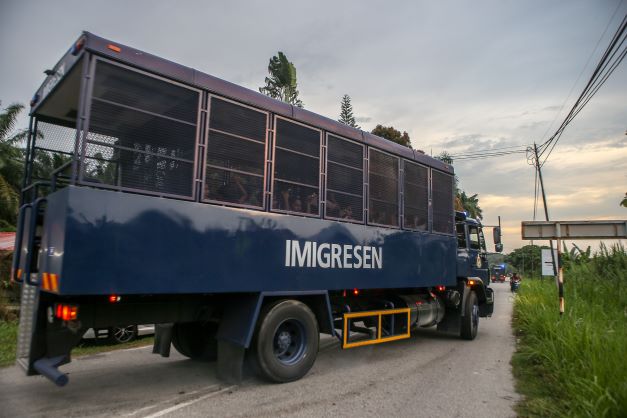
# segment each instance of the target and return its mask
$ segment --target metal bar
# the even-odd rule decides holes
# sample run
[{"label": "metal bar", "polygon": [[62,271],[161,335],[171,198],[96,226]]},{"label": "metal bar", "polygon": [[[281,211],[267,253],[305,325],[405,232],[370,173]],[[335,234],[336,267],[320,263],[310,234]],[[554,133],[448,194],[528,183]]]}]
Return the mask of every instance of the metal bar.
[{"label": "metal bar", "polygon": [[15,281],[21,281],[20,261],[22,250],[21,251],[23,236],[23,229],[25,221],[26,215],[26,210],[30,208],[32,209],[32,204],[28,203],[30,204],[25,204],[20,207],[18,214],[15,245],[14,243],[14,255],[12,263],[11,279]]},{"label": "metal bar", "polygon": [[[543,200],[543,203],[546,221],[549,221],[549,217],[546,196],[543,180],[542,174],[541,167],[538,154],[537,146],[534,142],[534,146],[535,162],[536,168],[540,182]],[[554,268],[554,275],[557,277],[556,259],[554,259],[553,244],[552,240],[549,241],[550,247],[552,260]]]},{"label": "metal bar", "polygon": [[33,253],[34,253],[33,248],[37,228],[37,221],[39,208],[42,203],[47,202],[46,198],[42,197],[37,199],[33,204],[30,222],[29,236],[27,238],[27,247],[26,258],[24,266],[24,282],[28,284],[34,286],[39,284],[31,279],[31,269]]},{"label": "metal bar", "polygon": [[[374,311],[354,312],[345,313],[344,318],[343,341],[342,348],[351,348],[361,346],[377,344],[408,338],[410,337],[410,320],[411,312],[410,308],[399,308],[395,309],[390,309]],[[373,317],[376,316],[378,321],[377,334],[377,338],[353,342],[349,342],[349,338],[350,326],[349,328],[350,319],[368,317]],[[385,337],[382,336],[382,317],[386,315],[403,314],[407,313],[407,332],[402,334],[392,335]]]},{"label": "metal bar", "polygon": [[[563,283],[564,285],[563,274],[563,269],[562,265],[559,261],[561,258],[561,254],[560,250],[561,246],[561,241],[558,237],[557,242],[557,249],[558,257],[557,257],[559,265],[557,269],[558,273],[556,277],[558,290],[559,306],[560,315],[563,315],[565,306]],[[554,268],[555,271],[555,265]]]},{"label": "metal bar", "polygon": [[[140,153],[146,155],[174,160],[179,161],[185,163],[193,164],[195,160],[191,159],[187,159],[179,157],[159,153],[155,153],[125,146],[119,145],[113,145],[109,143],[104,142],[95,140],[86,140],[87,143],[101,146],[113,149],[119,149],[130,152],[135,152]],[[99,159],[94,157],[90,156],[86,156],[87,159]],[[146,145],[152,145],[151,143]]]},{"label": "metal bar", "polygon": [[83,65],[80,84],[79,95],[78,113],[76,122],[76,126],[74,150],[72,158],[72,179],[71,184],[75,186],[79,176],[79,156],[81,141],[86,137],[83,133],[86,111],[85,107],[88,106],[87,93],[89,83],[91,58],[89,53],[85,53],[83,57]]},{"label": "metal bar", "polygon": [[23,194],[23,190],[25,189],[27,182],[27,173],[29,165],[31,164],[30,157],[31,140],[33,135],[33,131],[34,119],[32,115],[29,119],[29,133],[28,133],[25,157],[24,174],[22,180],[22,191],[20,194],[20,207],[24,203]]},{"label": "metal bar", "polygon": [[571,240],[582,239],[616,239],[627,238],[627,220],[571,220],[567,221],[522,221],[521,228],[522,239],[544,240],[551,239],[567,239]]},{"label": "metal bar", "polygon": [[119,103],[97,97],[92,97],[92,102],[95,101],[108,104],[148,115],[175,122],[184,124],[195,127],[197,126],[197,122],[195,123],[171,117],[157,113]]}]

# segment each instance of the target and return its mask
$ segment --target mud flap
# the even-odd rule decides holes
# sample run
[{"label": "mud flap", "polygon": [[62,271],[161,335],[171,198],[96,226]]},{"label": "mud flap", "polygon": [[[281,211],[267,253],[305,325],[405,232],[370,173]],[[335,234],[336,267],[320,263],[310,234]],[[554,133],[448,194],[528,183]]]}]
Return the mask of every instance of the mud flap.
[{"label": "mud flap", "polygon": [[218,358],[217,363],[218,377],[229,383],[238,383],[242,381],[245,350],[249,347],[255,328],[256,321],[260,311],[263,298],[262,294],[235,295],[225,303],[225,308],[216,337],[218,344]]},{"label": "mud flap", "polygon": [[486,287],[485,289],[486,297],[486,302],[479,305],[479,317],[488,317],[492,316],[494,308],[494,293],[492,288]]},{"label": "mud flap", "polygon": [[217,373],[219,378],[224,381],[231,384],[237,384],[241,383],[243,375],[243,367],[246,348],[238,344],[223,340],[218,340],[218,354]]},{"label": "mud flap", "polygon": [[155,324],[155,336],[154,340],[152,354],[159,354],[163,357],[169,357],[170,355],[171,344],[172,342],[173,323],[168,323],[164,324]]},{"label": "mud flap", "polygon": [[437,324],[437,331],[441,332],[459,334],[461,330],[461,314],[460,310],[449,308],[447,308],[444,317],[442,321]]}]

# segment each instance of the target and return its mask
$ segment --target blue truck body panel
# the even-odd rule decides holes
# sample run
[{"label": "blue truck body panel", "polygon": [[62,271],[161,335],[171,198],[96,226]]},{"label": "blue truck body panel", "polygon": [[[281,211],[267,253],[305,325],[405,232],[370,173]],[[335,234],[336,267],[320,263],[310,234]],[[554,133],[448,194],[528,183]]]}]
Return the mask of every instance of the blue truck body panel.
[{"label": "blue truck body panel", "polygon": [[[61,295],[142,294],[171,294],[290,291],[425,287],[456,284],[455,258],[456,254],[456,240],[454,236],[407,231],[280,214],[71,186],[48,195],[40,271],[59,275]],[[381,251],[381,268],[354,268],[286,267],[286,240],[379,247]]]}]

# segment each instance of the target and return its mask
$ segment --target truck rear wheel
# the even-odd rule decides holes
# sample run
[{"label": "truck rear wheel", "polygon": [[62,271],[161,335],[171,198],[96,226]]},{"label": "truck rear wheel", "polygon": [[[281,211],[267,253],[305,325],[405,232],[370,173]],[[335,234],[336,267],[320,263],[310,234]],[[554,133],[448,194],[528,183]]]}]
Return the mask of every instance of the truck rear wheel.
[{"label": "truck rear wheel", "polygon": [[206,361],[213,361],[217,359],[217,341],[215,337],[217,330],[217,324],[213,323],[208,323],[193,322],[189,323],[178,323],[173,326],[172,335],[172,344],[179,353],[193,360]]},{"label": "truck rear wheel", "polygon": [[310,369],[315,361],[319,345],[319,330],[315,316],[308,306],[301,302],[293,300],[283,300],[267,306],[261,312],[252,346],[252,359],[257,370],[263,377],[271,381],[280,383],[297,380],[304,376]]},{"label": "truck rear wheel", "polygon": [[474,340],[478,332],[479,318],[479,310],[477,294],[472,290],[469,294],[464,307],[464,315],[461,319],[461,325],[460,334],[461,338],[468,340]]}]

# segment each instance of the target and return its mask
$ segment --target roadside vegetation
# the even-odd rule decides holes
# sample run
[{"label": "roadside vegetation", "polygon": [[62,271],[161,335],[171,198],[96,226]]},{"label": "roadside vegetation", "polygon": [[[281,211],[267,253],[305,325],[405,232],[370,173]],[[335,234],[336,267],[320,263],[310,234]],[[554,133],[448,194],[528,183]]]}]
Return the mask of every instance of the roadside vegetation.
[{"label": "roadside vegetation", "polygon": [[627,255],[624,247],[617,245],[609,249],[602,247],[599,253],[590,256],[590,252],[574,251],[566,252],[564,259],[565,295],[566,309],[563,317],[559,316],[557,288],[553,280],[524,280],[515,302],[514,328],[518,338],[517,351],[512,361],[518,391],[525,397],[518,407],[519,416],[584,417],[624,417],[627,412]]}]

